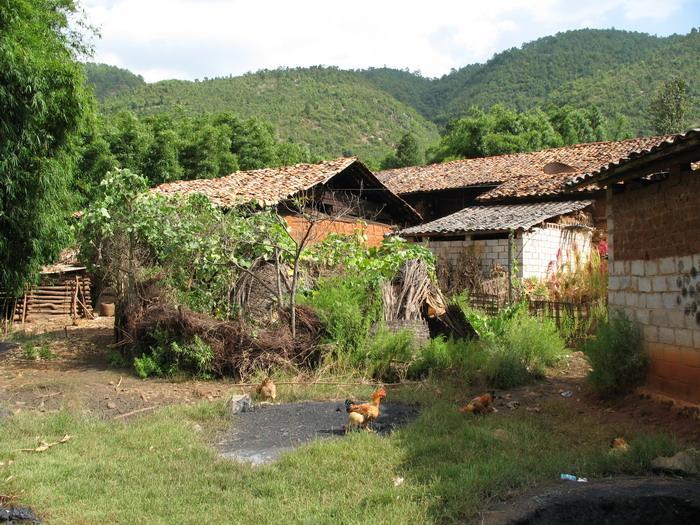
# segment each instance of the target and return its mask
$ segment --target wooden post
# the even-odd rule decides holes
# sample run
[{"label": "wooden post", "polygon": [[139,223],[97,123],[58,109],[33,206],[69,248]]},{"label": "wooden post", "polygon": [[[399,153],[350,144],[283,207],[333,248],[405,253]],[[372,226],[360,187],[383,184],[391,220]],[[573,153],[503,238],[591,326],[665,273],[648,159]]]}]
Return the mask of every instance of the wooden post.
[{"label": "wooden post", "polygon": [[512,266],[513,268],[512,249],[513,239],[514,237],[513,230],[510,230],[508,238],[508,305],[512,304],[513,296],[513,283]]}]

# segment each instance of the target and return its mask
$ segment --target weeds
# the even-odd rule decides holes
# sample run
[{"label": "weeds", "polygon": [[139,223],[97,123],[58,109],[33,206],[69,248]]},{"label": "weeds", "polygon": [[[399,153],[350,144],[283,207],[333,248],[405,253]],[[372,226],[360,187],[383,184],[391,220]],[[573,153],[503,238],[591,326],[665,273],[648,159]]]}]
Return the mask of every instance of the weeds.
[{"label": "weeds", "polygon": [[210,373],[214,355],[212,349],[197,336],[187,343],[170,340],[170,335],[162,330],[153,334],[157,344],[150,347],[148,352],[134,358],[133,365],[137,375],[142,378],[154,376],[173,376],[185,371],[199,378],[208,378]]},{"label": "weeds", "polygon": [[601,324],[595,337],[584,345],[583,350],[593,368],[588,377],[589,382],[598,394],[605,397],[628,393],[644,381],[648,363],[648,358],[642,347],[641,336],[638,326],[629,320],[623,312],[618,311],[611,313],[609,320]]},{"label": "weeds", "polygon": [[32,360],[37,360],[39,357],[39,353],[37,347],[32,343],[27,343],[23,348],[23,354],[25,359]]},{"label": "weeds", "polygon": [[55,358],[56,356],[51,350],[48,344],[49,343],[43,343],[39,349],[38,354],[41,359],[45,360],[49,360]]}]

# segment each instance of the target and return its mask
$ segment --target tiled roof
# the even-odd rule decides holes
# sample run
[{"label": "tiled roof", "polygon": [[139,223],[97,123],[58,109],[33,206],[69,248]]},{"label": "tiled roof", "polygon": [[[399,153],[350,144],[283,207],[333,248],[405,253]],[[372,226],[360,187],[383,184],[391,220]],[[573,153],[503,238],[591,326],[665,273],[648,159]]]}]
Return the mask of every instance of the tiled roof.
[{"label": "tiled roof", "polygon": [[215,205],[226,208],[241,204],[256,203],[262,206],[274,205],[300,192],[327,181],[357,162],[357,158],[340,158],[316,164],[299,164],[290,166],[237,172],[221,178],[211,179],[183,180],[162,184],[151,191],[155,193],[167,195],[201,193],[208,197]]},{"label": "tiled roof", "polygon": [[497,186],[480,196],[480,200],[515,197],[554,195],[564,191],[566,183],[573,177],[590,172],[639,150],[651,148],[667,140],[673,136],[639,138],[613,142],[601,142],[581,144],[532,152],[459,160],[433,165],[386,170],[378,174],[378,178],[395,193],[402,194],[443,190],[490,184]]},{"label": "tiled roof", "polygon": [[[580,187],[595,183],[601,179],[611,174],[618,168],[632,161],[640,158],[646,155],[666,149],[675,145],[690,142],[692,139],[700,137],[700,128],[692,129],[682,134],[672,135],[665,137],[648,147],[642,148],[632,151],[628,155],[619,158],[604,165],[600,166],[596,169],[586,173],[580,174],[567,182],[567,186],[572,187]],[[698,163],[692,163],[693,169],[699,169]]]},{"label": "tiled roof", "polygon": [[505,231],[522,229],[526,230],[550,218],[580,210],[592,204],[588,199],[580,201],[548,202],[525,204],[503,205],[486,205],[470,206],[450,215],[421,225],[407,228],[399,232],[402,235],[421,235],[450,234],[468,232]]}]

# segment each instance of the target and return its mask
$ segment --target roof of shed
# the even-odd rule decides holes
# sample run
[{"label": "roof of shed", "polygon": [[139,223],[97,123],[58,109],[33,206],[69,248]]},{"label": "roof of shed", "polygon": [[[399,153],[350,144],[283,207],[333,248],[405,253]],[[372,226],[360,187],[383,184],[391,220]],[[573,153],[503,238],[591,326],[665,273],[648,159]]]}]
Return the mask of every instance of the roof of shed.
[{"label": "roof of shed", "polygon": [[526,204],[470,206],[450,215],[424,224],[404,229],[399,234],[406,235],[429,235],[452,234],[467,232],[526,230],[550,218],[580,210],[592,204],[590,200],[549,202]]},{"label": "roof of shed", "polygon": [[483,185],[497,186],[480,196],[478,200],[488,200],[504,198],[555,195],[565,191],[567,182],[573,177],[590,172],[640,150],[651,148],[667,140],[672,136],[646,137],[613,142],[600,142],[580,144],[531,152],[458,160],[445,163],[388,170],[379,173],[377,177],[394,192],[400,194],[437,191]]},{"label": "roof of shed", "polygon": [[401,209],[403,213],[414,221],[420,220],[420,216],[410,205],[384,185],[370,170],[355,157],[342,157],[333,160],[312,164],[300,164],[275,168],[268,168],[237,172],[220,178],[210,179],[183,180],[162,184],[150,190],[154,193],[164,195],[203,194],[215,205],[225,208],[229,208],[237,205],[253,203],[262,206],[272,206],[277,204],[315,186],[329,182],[332,178],[350,168],[356,168],[374,190],[382,190],[389,201]]},{"label": "roof of shed", "polygon": [[300,192],[326,182],[358,161],[355,157],[340,158],[315,164],[298,164],[290,166],[237,172],[220,178],[210,179],[183,180],[162,184],[153,189],[154,193],[166,195],[201,193],[206,196],[217,206],[226,207],[249,203],[255,203],[263,206],[274,205]]}]

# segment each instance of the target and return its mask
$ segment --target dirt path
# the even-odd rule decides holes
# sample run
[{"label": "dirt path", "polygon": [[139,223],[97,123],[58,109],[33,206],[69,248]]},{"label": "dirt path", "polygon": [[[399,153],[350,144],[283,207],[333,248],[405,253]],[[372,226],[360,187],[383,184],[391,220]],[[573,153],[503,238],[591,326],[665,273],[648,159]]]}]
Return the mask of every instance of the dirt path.
[{"label": "dirt path", "polygon": [[191,403],[206,399],[212,400],[226,396],[232,389],[231,383],[226,381],[178,381],[154,379],[142,380],[135,376],[132,370],[115,368],[109,365],[108,352],[113,339],[113,318],[100,318],[92,321],[81,321],[78,326],[66,325],[66,319],[38,321],[27,325],[27,336],[21,338],[23,344],[31,343],[36,347],[47,345],[54,357],[50,359],[28,360],[21,345],[5,344],[0,352],[0,412],[13,413],[29,410],[45,412],[57,411],[62,408],[96,413],[106,418],[111,418],[137,410],[179,403]]}]

